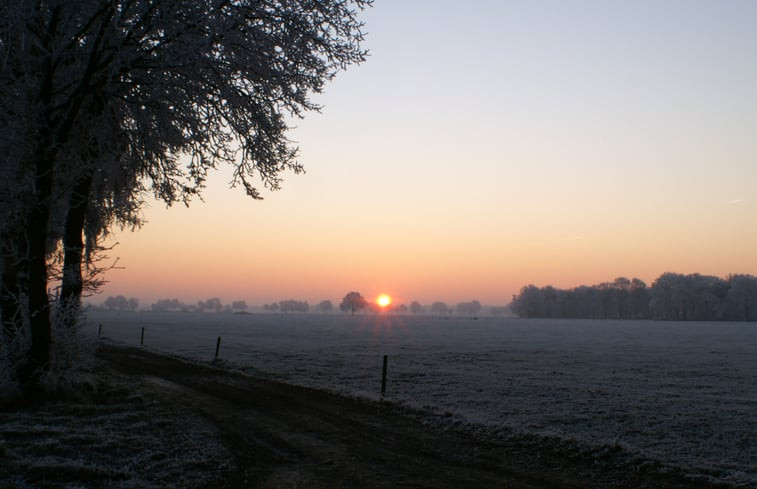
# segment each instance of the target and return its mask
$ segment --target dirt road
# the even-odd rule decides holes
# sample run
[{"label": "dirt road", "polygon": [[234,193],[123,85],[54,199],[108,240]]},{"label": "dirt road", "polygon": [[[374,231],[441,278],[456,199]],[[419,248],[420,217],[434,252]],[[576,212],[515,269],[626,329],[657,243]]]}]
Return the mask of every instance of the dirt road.
[{"label": "dirt road", "polygon": [[624,461],[610,450],[605,457],[583,456],[546,447],[536,438],[502,440],[472,432],[432,427],[422,422],[423,416],[409,414],[397,406],[347,398],[320,391],[263,380],[209,366],[190,363],[137,349],[102,345],[97,355],[115,370],[151,387],[150,391],[163,401],[183,404],[212,422],[218,430],[220,440],[237,459],[226,477],[227,487],[238,488],[524,488],[697,488],[724,487],[687,479],[673,472],[663,472],[656,464]]}]

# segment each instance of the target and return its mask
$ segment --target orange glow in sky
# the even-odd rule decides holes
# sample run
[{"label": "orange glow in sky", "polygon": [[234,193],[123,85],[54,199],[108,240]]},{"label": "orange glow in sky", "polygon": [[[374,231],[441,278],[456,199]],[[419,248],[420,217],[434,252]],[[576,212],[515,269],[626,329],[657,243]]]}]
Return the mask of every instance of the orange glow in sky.
[{"label": "orange glow in sky", "polygon": [[369,60],[338,75],[314,101],[325,109],[292,122],[291,138],[298,144],[306,175],[283,174],[282,190],[263,193],[264,201],[251,201],[241,189],[229,189],[230,168],[211,173],[201,200],[168,209],[149,198],[143,214],[148,223],[137,232],[117,231],[111,240],[119,243],[110,254],[120,268],[109,271],[102,295],[89,300],[100,303],[110,294],[138,298],[146,309],[155,299],[176,297],[189,303],[219,296],[225,303],[241,298],[252,306],[287,299],[339,302],[351,290],[371,298],[390,290],[396,304],[479,301],[486,305],[505,305],[525,285],[569,287],[598,284],[622,276],[651,282],[664,272],[725,276],[732,273],[757,274],[757,137],[757,63],[746,61],[757,59],[757,2],[693,2],[688,3],[644,1],[581,3],[546,14],[542,2],[477,2],[477,8],[459,10],[453,2],[379,2],[365,13]]}]

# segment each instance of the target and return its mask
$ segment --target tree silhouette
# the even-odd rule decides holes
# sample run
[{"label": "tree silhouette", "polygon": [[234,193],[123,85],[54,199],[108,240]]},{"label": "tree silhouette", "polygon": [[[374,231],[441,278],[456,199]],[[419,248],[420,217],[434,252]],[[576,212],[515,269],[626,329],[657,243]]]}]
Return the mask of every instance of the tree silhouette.
[{"label": "tree silhouette", "polygon": [[458,303],[456,307],[458,314],[463,315],[475,316],[479,313],[482,308],[482,306],[478,300],[474,300],[469,302],[462,302]]},{"label": "tree silhouette", "polygon": [[119,295],[114,297],[112,296],[107,297],[103,304],[108,310],[126,311],[136,311],[138,307],[138,299],[134,298],[128,298],[128,300],[125,296]]},{"label": "tree silhouette", "polygon": [[649,288],[638,278],[628,279],[621,276],[612,282],[605,282],[592,286],[581,286],[566,290],[557,289],[550,286],[540,288],[533,285],[524,286],[510,305],[512,312],[521,317],[619,319],[691,320],[705,321],[728,320],[756,320],[757,315],[753,312],[757,306],[757,278],[749,275],[731,275],[725,279],[696,273],[687,275],[667,272],[660,275]]},{"label": "tree silhouette", "polygon": [[283,300],[278,302],[279,308],[278,306],[279,311],[284,313],[291,312],[308,312],[309,308],[309,305],[307,301],[300,301],[291,299],[289,300]]},{"label": "tree silhouette", "polygon": [[207,309],[212,310],[216,312],[220,312],[223,308],[223,305],[221,299],[217,297],[209,299],[205,301],[198,301],[197,307],[201,312]]},{"label": "tree silhouette", "polygon": [[287,117],[319,109],[308,97],[319,92],[337,72],[365,58],[357,12],[371,0],[292,0],[287,2],[138,0],[129,1],[103,0],[55,1],[13,0],[0,6],[0,152],[4,156],[0,189],[0,317],[6,338],[29,325],[31,344],[22,354],[31,381],[50,366],[51,306],[48,290],[49,262],[63,256],[60,306],[74,312],[60,317],[75,317],[81,300],[84,256],[98,249],[97,242],[116,224],[132,227],[141,224],[140,210],[146,192],[167,203],[187,202],[202,189],[208,171],[224,163],[233,166],[232,186],[241,186],[251,198],[261,198],[255,183],[278,190],[284,170],[303,171],[287,134]]},{"label": "tree silhouette", "polygon": [[365,309],[368,304],[367,300],[358,292],[353,291],[346,294],[342,301],[340,305],[340,309],[345,312],[350,311],[351,315],[354,315],[355,311]]},{"label": "tree silhouette", "polygon": [[440,316],[448,314],[449,310],[447,304],[441,301],[436,301],[431,304],[430,309],[431,313],[435,315],[439,315]]}]

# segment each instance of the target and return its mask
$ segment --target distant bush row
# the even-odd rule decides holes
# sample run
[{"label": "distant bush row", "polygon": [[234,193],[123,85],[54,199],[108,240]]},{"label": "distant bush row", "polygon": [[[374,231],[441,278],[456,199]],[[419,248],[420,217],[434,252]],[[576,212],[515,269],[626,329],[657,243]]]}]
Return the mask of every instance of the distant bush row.
[{"label": "distant bush row", "polygon": [[[383,309],[386,312],[401,314],[411,313],[415,315],[424,313],[436,316],[447,316],[455,314],[462,316],[477,316],[482,313],[483,307],[478,300],[472,300],[450,305],[441,301],[436,301],[427,306],[422,305],[417,301],[413,301],[408,305],[402,304],[392,305]],[[157,312],[242,312],[248,309],[247,303],[242,300],[234,301],[230,304],[223,304],[218,297],[203,301],[199,301],[195,304],[187,304],[176,298],[166,299],[161,299],[150,305],[149,310]],[[290,299],[264,304],[261,308],[264,312],[297,313],[317,312],[324,313],[330,313],[337,309],[331,300],[324,300],[311,307],[307,301]],[[353,313],[363,311],[375,313],[381,311],[380,307],[368,301],[355,291],[346,295],[339,307],[341,311]],[[139,299],[120,296],[108,296],[102,305],[91,305],[91,309],[104,309],[112,311],[136,311],[139,307]],[[509,314],[509,308],[506,306],[488,307],[487,313],[496,316]]]},{"label": "distant bush row", "polygon": [[[263,310],[267,312],[280,312],[284,313],[291,312],[308,312],[310,308],[309,302],[290,299],[263,305]],[[331,301],[322,301],[319,305],[319,309],[323,312],[328,312],[333,308]]]},{"label": "distant bush row", "polygon": [[[187,304],[175,298],[169,299],[161,299],[157,301],[150,306],[150,310],[158,312],[176,311],[189,312],[202,312],[206,311],[225,312],[237,312],[242,311],[248,308],[247,303],[243,300],[239,300],[233,301],[229,304],[224,305],[220,299],[216,297],[203,301],[199,301],[195,304]],[[117,296],[108,296],[100,308],[95,305],[95,309],[102,308],[113,311],[137,311],[139,304],[138,299],[119,295]]]},{"label": "distant bush row", "polygon": [[730,275],[724,279],[698,274],[688,274],[664,273],[654,281],[651,288],[637,278],[630,280],[623,277],[593,286],[582,286],[565,290],[547,286],[539,288],[533,285],[524,286],[514,297],[510,307],[513,313],[521,317],[534,318],[649,319],[665,320],[738,321],[757,321],[757,277],[749,275]]}]

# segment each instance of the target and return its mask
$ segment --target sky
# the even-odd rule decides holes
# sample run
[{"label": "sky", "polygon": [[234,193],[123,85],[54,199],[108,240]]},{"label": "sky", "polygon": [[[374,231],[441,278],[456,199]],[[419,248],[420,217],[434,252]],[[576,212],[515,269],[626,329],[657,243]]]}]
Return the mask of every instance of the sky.
[{"label": "sky", "polygon": [[623,1],[499,1],[379,0],[363,14],[369,60],[338,75],[315,100],[324,109],[295,122],[289,136],[298,144],[305,175],[285,174],[282,190],[264,193],[264,201],[251,200],[241,189],[229,189],[230,169],[213,173],[202,198],[187,208],[148,201],[143,213],[147,223],[137,231],[117,231],[110,254],[120,268],[107,273],[108,284],[93,302],[118,294],[139,298],[144,307],[159,298],[176,297],[188,303],[213,297],[256,305],[286,299],[339,301],[349,291],[358,291],[370,299],[387,292],[397,303],[478,300],[485,304],[504,305],[526,284],[567,288],[609,281],[620,276],[641,278],[650,285],[662,272],[699,273],[723,277],[731,273],[757,274],[757,28],[757,2],[749,0]]}]

